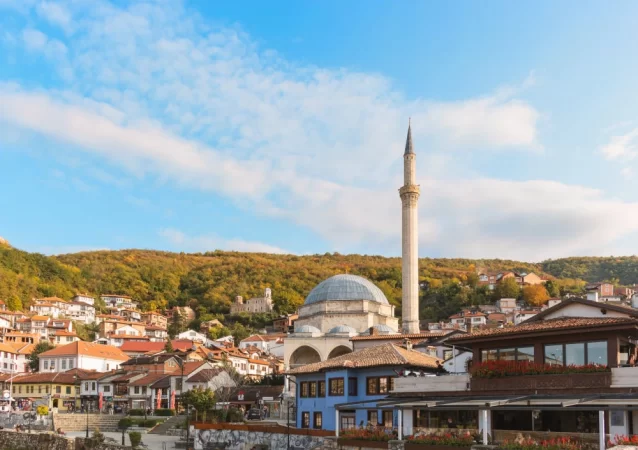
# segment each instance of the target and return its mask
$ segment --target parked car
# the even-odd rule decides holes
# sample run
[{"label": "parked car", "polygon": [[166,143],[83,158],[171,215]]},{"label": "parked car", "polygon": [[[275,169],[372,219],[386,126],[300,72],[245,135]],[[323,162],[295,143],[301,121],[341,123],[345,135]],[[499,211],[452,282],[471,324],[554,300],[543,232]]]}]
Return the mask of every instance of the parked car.
[{"label": "parked car", "polygon": [[257,409],[251,409],[247,412],[246,416],[246,420],[263,420],[263,414],[261,410]]}]

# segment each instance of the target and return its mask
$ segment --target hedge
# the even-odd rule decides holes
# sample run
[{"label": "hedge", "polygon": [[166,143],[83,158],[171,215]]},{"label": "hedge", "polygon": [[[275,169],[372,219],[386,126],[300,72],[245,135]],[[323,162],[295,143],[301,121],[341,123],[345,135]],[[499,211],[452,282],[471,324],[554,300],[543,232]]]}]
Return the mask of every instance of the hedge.
[{"label": "hedge", "polygon": [[144,416],[145,414],[145,410],[141,409],[131,409],[128,411],[128,415],[131,416]]},{"label": "hedge", "polygon": [[175,416],[175,410],[173,409],[157,409],[154,411],[154,415],[157,416]]}]

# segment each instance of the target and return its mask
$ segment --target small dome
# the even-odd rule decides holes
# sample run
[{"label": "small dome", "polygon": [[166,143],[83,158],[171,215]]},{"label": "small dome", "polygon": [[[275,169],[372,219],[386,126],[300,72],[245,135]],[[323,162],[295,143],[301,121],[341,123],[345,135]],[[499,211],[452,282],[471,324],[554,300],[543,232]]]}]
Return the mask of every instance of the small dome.
[{"label": "small dome", "polygon": [[333,328],[328,332],[329,334],[344,333],[348,333],[348,334],[352,333],[356,333],[355,329],[349,326],[345,325],[340,325]]},{"label": "small dome", "polygon": [[310,292],[303,304],[307,305],[323,301],[339,301],[362,300],[374,301],[379,303],[388,305],[389,303],[382,291],[370,281],[362,277],[348,274],[340,274],[329,278],[320,283]]},{"label": "small dome", "polygon": [[370,335],[371,333],[371,329],[374,328],[377,332],[377,333],[381,335],[398,334],[398,332],[389,326],[385,324],[377,324],[372,327],[361,333],[361,335]]},{"label": "small dome", "polygon": [[309,325],[304,325],[295,330],[296,333],[321,333],[321,331],[317,328],[313,326]]}]

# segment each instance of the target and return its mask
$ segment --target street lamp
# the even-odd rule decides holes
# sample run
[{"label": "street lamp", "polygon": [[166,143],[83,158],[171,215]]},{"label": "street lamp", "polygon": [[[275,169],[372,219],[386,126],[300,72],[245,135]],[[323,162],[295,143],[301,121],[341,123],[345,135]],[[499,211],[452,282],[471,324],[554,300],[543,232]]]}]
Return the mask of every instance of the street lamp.
[{"label": "street lamp", "polygon": [[186,413],[186,449],[189,450],[190,427],[189,426],[189,409],[187,399],[184,395],[184,369],[185,363],[183,359],[177,355],[173,355],[179,362],[181,369],[181,380],[180,397],[184,400],[184,404]]}]

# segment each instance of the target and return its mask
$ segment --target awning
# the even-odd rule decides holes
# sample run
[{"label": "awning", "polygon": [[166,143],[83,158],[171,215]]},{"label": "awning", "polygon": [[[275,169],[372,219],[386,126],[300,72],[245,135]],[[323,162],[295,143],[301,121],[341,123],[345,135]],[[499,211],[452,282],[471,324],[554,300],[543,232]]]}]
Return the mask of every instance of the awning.
[{"label": "awning", "polygon": [[[377,408],[423,409],[444,410],[479,410],[483,409],[504,410],[534,410],[538,409],[549,410],[563,409],[582,410],[603,410],[612,409],[617,410],[621,409],[628,410],[638,409],[638,393],[634,394],[613,394],[558,396],[539,395],[521,396],[475,397],[452,398],[446,397],[396,400],[396,399],[387,398],[376,402]],[[348,406],[352,407],[358,404],[364,405],[372,402],[352,402],[354,403],[337,405],[337,409],[342,409]]]}]

